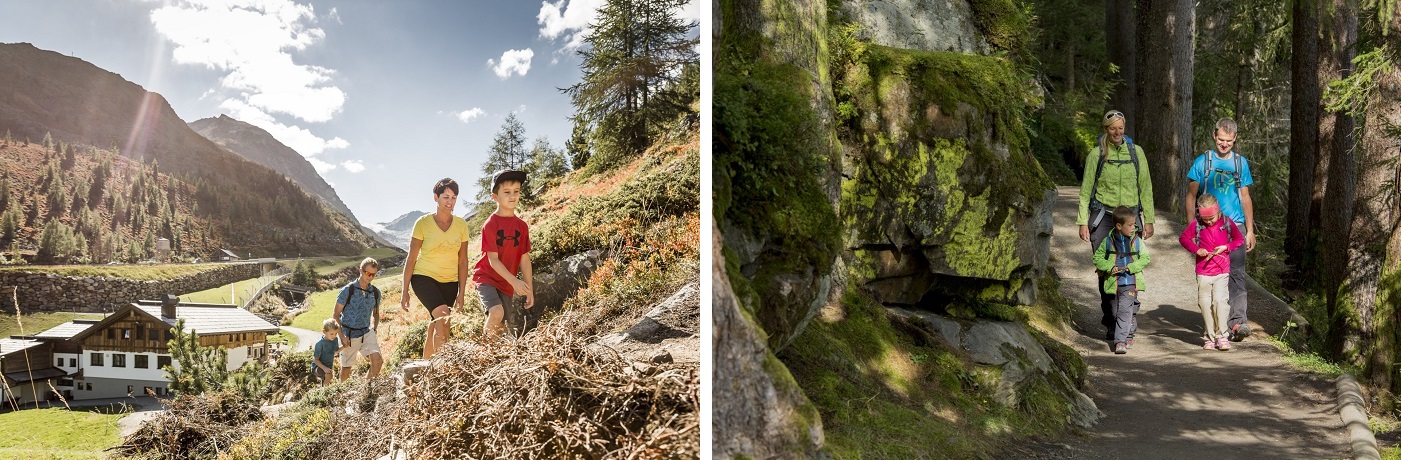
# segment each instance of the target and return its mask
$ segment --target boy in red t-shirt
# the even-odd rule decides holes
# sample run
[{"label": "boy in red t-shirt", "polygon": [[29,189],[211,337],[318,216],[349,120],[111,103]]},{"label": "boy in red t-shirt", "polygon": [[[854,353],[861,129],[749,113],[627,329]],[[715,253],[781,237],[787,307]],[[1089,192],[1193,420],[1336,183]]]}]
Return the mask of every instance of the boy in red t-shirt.
[{"label": "boy in red t-shirt", "polygon": [[[496,173],[493,179],[491,198],[499,207],[488,219],[483,227],[481,249],[483,255],[476,264],[473,279],[487,316],[483,331],[498,336],[505,330],[504,313],[515,295],[525,295],[525,309],[533,307],[533,276],[529,253],[530,249],[529,229],[525,221],[516,216],[515,212],[520,200],[526,175],[523,171],[506,170]],[[515,276],[519,271],[521,278]]]}]

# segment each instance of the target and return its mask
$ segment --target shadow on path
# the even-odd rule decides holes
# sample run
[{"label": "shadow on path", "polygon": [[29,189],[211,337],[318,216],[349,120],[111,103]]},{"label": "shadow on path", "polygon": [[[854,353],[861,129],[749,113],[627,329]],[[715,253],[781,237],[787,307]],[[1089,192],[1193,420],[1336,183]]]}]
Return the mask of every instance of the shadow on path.
[{"label": "shadow on path", "polygon": [[[1073,346],[1084,355],[1089,368],[1086,392],[1107,416],[1082,437],[1065,444],[1049,443],[1006,454],[1006,458],[1158,459],[1348,458],[1348,443],[1336,410],[1331,384],[1325,378],[1293,371],[1281,359],[1281,351],[1259,333],[1226,352],[1201,349],[1202,318],[1197,306],[1193,258],[1176,242],[1183,225],[1159,217],[1155,225],[1156,234],[1147,241],[1153,260],[1145,273],[1150,288],[1143,292],[1135,348],[1126,355],[1114,355],[1105,342],[1088,243],[1080,240],[1074,223],[1078,188],[1060,187],[1054,213],[1055,234],[1052,239],[1051,264],[1062,279],[1062,294],[1078,305]],[[1251,320],[1268,319],[1262,329],[1278,331],[1274,320],[1280,307],[1256,293],[1250,293]]]}]

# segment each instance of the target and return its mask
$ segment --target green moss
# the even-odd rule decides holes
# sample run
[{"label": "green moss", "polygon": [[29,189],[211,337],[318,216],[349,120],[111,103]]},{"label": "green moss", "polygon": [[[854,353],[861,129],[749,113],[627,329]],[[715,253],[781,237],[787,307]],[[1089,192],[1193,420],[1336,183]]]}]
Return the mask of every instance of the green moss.
[{"label": "green moss", "polygon": [[943,458],[980,458],[1028,438],[1055,434],[1065,429],[1069,403],[1057,396],[1059,390],[1052,381],[1033,382],[1019,395],[1017,407],[1003,407],[992,398],[1002,370],[973,364],[959,352],[944,346],[936,331],[920,321],[900,320],[887,316],[882,306],[851,288],[841,298],[842,320],[816,319],[780,357],[821,414],[828,449],[838,458],[920,458],[936,451]]},{"label": "green moss", "polygon": [[1026,41],[1030,34],[1031,21],[1028,13],[1019,8],[1018,4],[1012,0],[969,0],[972,9],[974,24],[991,44],[1014,55],[1022,55],[1026,53]]}]

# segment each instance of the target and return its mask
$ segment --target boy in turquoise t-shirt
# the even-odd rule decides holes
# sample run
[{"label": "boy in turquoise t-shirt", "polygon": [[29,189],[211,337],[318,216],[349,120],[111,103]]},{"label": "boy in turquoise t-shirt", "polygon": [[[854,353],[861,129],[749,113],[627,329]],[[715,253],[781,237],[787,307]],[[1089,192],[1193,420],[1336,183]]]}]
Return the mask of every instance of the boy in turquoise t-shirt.
[{"label": "boy in turquoise t-shirt", "polygon": [[338,351],[337,338],[341,330],[339,325],[333,318],[327,318],[323,323],[323,338],[313,346],[313,356],[311,372],[316,380],[326,385],[331,385],[333,378],[336,374],[333,370],[335,356]]}]

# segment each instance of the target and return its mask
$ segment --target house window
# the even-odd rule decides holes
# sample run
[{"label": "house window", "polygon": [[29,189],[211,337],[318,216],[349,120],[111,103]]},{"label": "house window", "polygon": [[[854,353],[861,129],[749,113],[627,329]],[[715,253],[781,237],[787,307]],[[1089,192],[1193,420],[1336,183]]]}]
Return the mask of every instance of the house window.
[{"label": "house window", "polygon": [[91,356],[91,360],[90,365],[93,366],[103,366],[104,357],[104,353],[93,353]]},{"label": "house window", "polygon": [[134,390],[134,386],[130,385],[128,385],[127,392],[128,396],[135,396],[132,394]]},{"label": "house window", "polygon": [[160,331],[156,329],[149,329],[147,332],[148,340],[153,341],[159,341]]},{"label": "house window", "polygon": [[143,354],[139,354],[134,356],[134,368],[145,369],[149,368],[149,357]]},{"label": "house window", "polygon": [[126,355],[123,353],[114,353],[112,356],[112,367],[126,367]]},{"label": "house window", "polygon": [[85,384],[86,388],[84,388],[88,391],[92,391],[93,389],[93,387],[91,383],[89,382]]},{"label": "house window", "polygon": [[114,330],[110,328],[106,330],[106,339],[111,340],[115,339],[115,334]]},{"label": "house window", "polygon": [[63,367],[63,362],[64,362],[62,358],[57,358],[55,367]]},{"label": "house window", "polygon": [[76,365],[77,359],[75,358],[70,358],[69,361],[69,367],[77,368],[77,363]]},{"label": "house window", "polygon": [[168,356],[157,356],[157,369],[163,369],[171,364],[171,358]]},{"label": "house window", "polygon": [[123,328],[121,331],[123,340],[124,339],[130,339],[131,337],[131,329],[129,329]]}]

